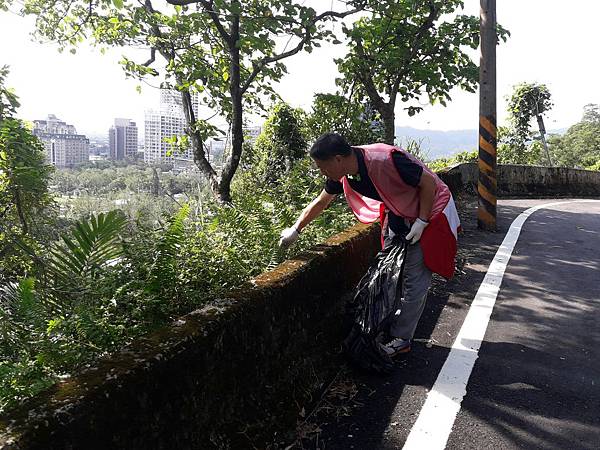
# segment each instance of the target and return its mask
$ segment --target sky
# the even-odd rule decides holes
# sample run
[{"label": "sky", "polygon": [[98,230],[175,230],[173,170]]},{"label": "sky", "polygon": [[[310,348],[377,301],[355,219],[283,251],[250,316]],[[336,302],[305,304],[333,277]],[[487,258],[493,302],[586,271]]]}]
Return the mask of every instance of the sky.
[{"label": "sky", "polygon": [[[158,107],[158,94],[155,88],[142,84],[142,94],[136,92],[139,81],[126,78],[118,62],[123,53],[131,54],[130,50],[112,49],[103,55],[96,49],[85,46],[78,49],[77,54],[59,53],[54,45],[34,42],[30,35],[34,25],[32,18],[22,18],[13,13],[0,11],[0,66],[8,64],[11,70],[6,85],[14,88],[21,101],[19,116],[28,120],[43,119],[50,113],[75,126],[80,134],[106,134],[116,116],[135,120],[143,133],[144,110]],[[545,119],[547,130],[565,128],[579,121],[585,104],[600,103],[600,60],[598,56],[600,1],[594,0],[497,0],[497,21],[511,32],[511,38],[497,48],[497,90],[498,124],[506,123],[506,99],[515,84],[522,82],[546,83],[552,95],[554,106]],[[282,98],[293,106],[309,110],[314,92],[334,92],[337,70],[333,59],[344,55],[344,46],[324,46],[310,54],[299,54],[285,61],[289,72],[276,87]],[[423,101],[424,111],[410,118],[398,103],[396,110],[396,125],[422,129],[445,130],[474,129],[478,127],[478,93],[467,93],[456,89],[451,92],[452,102],[446,107],[429,105]],[[465,0],[464,13],[479,16],[479,0]],[[473,58],[478,63],[479,53],[473,52]],[[139,60],[146,60],[146,54],[141,54]]]}]

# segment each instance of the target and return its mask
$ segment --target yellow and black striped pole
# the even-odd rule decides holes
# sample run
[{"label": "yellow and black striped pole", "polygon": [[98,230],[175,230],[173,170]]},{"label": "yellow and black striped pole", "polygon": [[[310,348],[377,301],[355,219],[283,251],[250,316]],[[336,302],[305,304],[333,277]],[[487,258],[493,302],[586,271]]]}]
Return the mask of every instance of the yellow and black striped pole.
[{"label": "yellow and black striped pole", "polygon": [[481,0],[480,29],[480,46],[481,50],[480,67],[480,96],[479,119],[479,153],[478,166],[479,170],[478,185],[478,227],[485,230],[496,231],[496,199],[497,191],[496,170],[497,160],[496,156],[497,144],[496,109],[496,0]]}]

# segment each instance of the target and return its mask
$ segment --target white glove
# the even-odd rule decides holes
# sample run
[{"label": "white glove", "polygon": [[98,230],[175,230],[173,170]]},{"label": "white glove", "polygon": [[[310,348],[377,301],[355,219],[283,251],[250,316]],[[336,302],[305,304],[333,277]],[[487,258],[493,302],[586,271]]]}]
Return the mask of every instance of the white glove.
[{"label": "white glove", "polygon": [[413,224],[409,233],[407,235],[405,240],[410,241],[410,244],[414,244],[419,241],[424,230],[429,223],[418,218],[417,218]]},{"label": "white glove", "polygon": [[283,248],[288,247],[298,239],[299,234],[298,230],[294,227],[290,227],[283,230],[280,235],[279,246]]}]

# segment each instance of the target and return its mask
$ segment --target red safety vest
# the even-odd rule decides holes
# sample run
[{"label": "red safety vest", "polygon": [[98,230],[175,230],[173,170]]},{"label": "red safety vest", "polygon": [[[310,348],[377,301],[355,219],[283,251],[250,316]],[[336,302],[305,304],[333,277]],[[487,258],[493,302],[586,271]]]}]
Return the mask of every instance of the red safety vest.
[{"label": "red safety vest", "polygon": [[383,212],[386,208],[398,215],[412,222],[419,216],[419,190],[405,183],[396,168],[392,156],[392,152],[400,152],[412,161],[420,166],[435,179],[436,189],[431,212],[428,218],[429,224],[425,229],[419,243],[423,251],[425,265],[431,270],[449,279],[453,276],[457,246],[457,233],[460,228],[460,222],[452,196],[446,184],[421,161],[402,149],[385,144],[373,144],[359,147],[363,152],[367,171],[379,195],[383,202],[364,197],[352,189],[346,177],[343,177],[342,182],[346,199],[358,220],[364,223],[373,223],[378,219],[382,220]]}]

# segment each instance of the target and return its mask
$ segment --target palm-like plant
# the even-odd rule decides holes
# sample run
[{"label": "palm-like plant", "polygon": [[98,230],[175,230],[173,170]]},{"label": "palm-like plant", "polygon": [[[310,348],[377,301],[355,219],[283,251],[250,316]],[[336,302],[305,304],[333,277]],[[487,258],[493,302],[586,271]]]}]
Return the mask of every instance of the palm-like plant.
[{"label": "palm-like plant", "polygon": [[127,220],[120,210],[114,210],[107,213],[101,213],[97,216],[92,215],[88,221],[77,221],[71,236],[64,235],[61,243],[56,244],[50,251],[51,256],[45,264],[46,274],[46,286],[57,300],[66,300],[70,297],[80,297],[91,292],[94,286],[94,280],[97,280],[103,269],[119,258],[123,251],[120,235]]},{"label": "palm-like plant", "polygon": [[34,287],[35,280],[32,278],[24,278],[18,282],[12,282],[0,287],[0,342],[3,355],[15,354],[23,350],[27,350],[29,346],[27,343],[31,340],[33,323],[39,321],[39,317],[37,317],[38,307],[35,296]]},{"label": "palm-like plant", "polygon": [[148,292],[157,293],[167,286],[175,287],[176,275],[176,266],[177,259],[181,245],[185,237],[185,220],[189,217],[190,208],[188,204],[184,204],[176,214],[168,219],[167,225],[156,244],[152,261],[149,272],[149,282],[146,288]]}]

